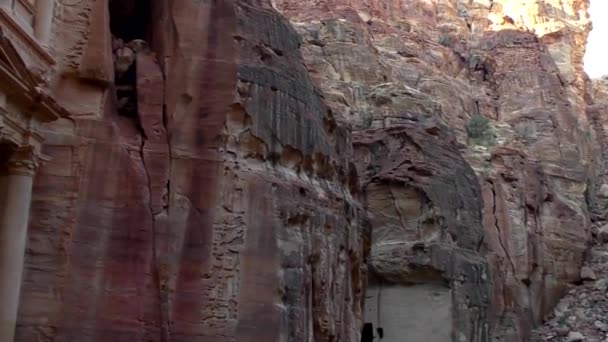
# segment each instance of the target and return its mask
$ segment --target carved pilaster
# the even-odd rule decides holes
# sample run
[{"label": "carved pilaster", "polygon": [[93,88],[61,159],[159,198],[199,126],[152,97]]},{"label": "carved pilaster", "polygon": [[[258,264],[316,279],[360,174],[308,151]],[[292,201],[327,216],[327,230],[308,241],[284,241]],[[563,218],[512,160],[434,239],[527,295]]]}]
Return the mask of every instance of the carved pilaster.
[{"label": "carved pilaster", "polygon": [[50,40],[52,28],[53,14],[53,9],[55,1],[36,1],[35,6],[35,26],[34,28],[36,37],[37,37],[39,42],[44,46],[48,46]]},{"label": "carved pilaster", "polygon": [[24,265],[25,250],[27,242],[28,225],[33,183],[33,176],[40,159],[40,155],[37,151],[36,146],[28,145],[20,148],[12,154],[7,164],[9,175],[4,175],[5,179],[3,186],[5,200],[0,210],[0,304],[0,341],[14,341],[14,335],[17,317]]},{"label": "carved pilaster", "polygon": [[32,146],[24,146],[26,147],[21,147],[14,151],[10,158],[6,163],[7,170],[9,174],[16,175],[26,175],[33,176],[38,168],[40,164],[45,158]]}]

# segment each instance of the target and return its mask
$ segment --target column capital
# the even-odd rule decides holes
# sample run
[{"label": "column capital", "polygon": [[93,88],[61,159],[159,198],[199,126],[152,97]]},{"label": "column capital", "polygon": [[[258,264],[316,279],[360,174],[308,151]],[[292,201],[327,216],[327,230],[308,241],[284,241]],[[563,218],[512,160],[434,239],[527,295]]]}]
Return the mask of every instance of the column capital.
[{"label": "column capital", "polygon": [[16,149],[12,154],[6,164],[7,169],[9,174],[13,174],[28,175],[33,176],[40,164],[40,162],[46,160],[44,156],[32,146],[24,146]]}]

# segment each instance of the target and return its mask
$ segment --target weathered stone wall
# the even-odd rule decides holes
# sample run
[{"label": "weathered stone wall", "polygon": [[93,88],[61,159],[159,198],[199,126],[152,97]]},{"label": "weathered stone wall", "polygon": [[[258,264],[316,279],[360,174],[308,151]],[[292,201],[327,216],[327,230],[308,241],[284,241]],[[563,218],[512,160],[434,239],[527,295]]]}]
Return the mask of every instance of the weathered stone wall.
[{"label": "weathered stone wall", "polygon": [[[149,11],[129,11],[154,18],[145,38],[150,46],[132,53],[133,83],[117,85],[109,0],[57,1],[51,39],[57,66],[45,75],[48,89],[73,115],[46,127],[45,153],[52,157],[36,177],[18,331],[18,341],[94,341],[117,340],[176,341],[359,341],[369,265],[374,287],[379,283],[403,290],[403,306],[418,298],[406,294],[438,283],[451,295],[447,320],[453,341],[528,341],[530,328],[541,321],[572,282],[577,281],[590,233],[590,221],[604,219],[608,200],[605,149],[605,89],[587,79],[581,68],[588,27],[587,1],[386,0],[298,0],[154,1]],[[122,113],[118,86],[134,86],[135,115]]]},{"label": "weathered stone wall", "polygon": [[104,1],[67,2],[58,8],[56,23],[63,33],[55,38],[63,75],[48,85],[74,113],[72,120],[63,120],[47,128],[45,152],[53,158],[36,177],[17,340],[22,341],[265,341],[278,340],[356,341],[361,324],[366,274],[364,245],[368,234],[364,213],[355,198],[358,192],[356,169],[348,162],[353,154],[349,131],[338,125],[308,77],[298,49],[298,37],[292,27],[267,2],[243,1],[208,2],[158,1],[153,11],[159,18],[150,50],[136,54],[137,116],[129,117],[118,114],[111,69],[107,78],[102,64],[93,61],[112,61],[109,13]]},{"label": "weathered stone wall", "polygon": [[[591,205],[591,211],[594,219],[598,221],[605,221],[608,204],[608,135],[606,124],[606,113],[608,113],[608,81],[605,77],[598,80],[587,80],[587,85],[585,97],[588,117],[592,128],[589,133],[592,136],[598,150],[596,157],[592,162],[595,166],[595,174],[596,180],[593,185],[589,190],[588,198]],[[597,226],[602,226],[599,222]]]},{"label": "weathered stone wall", "polygon": [[[452,295],[447,287],[437,284],[431,284],[408,286],[403,286],[370,284],[367,290],[366,311],[366,322],[373,322],[373,327],[382,327],[382,341],[391,342],[415,342],[419,341],[438,342],[450,341],[452,330]],[[377,340],[380,339],[380,335],[376,329],[375,334]]]},{"label": "weathered stone wall", "polygon": [[[353,126],[356,152],[372,227],[371,272],[381,279],[400,284],[426,282],[413,269],[419,268],[413,246],[437,245],[487,259],[489,281],[473,281],[466,292],[453,291],[454,302],[478,293],[479,302],[467,302],[489,315],[470,317],[460,313],[466,306],[454,305],[454,316],[481,328],[472,333],[463,322],[455,322],[454,339],[467,330],[462,340],[480,339],[486,328],[497,340],[526,341],[531,326],[539,323],[572,282],[577,281],[590,233],[590,212],[588,204],[595,198],[597,148],[586,110],[586,83],[581,64],[589,25],[586,1],[419,1],[349,1],[331,0],[318,2],[277,0],[274,5],[291,20],[303,39],[302,51],[311,75],[324,92],[337,117]],[[468,125],[486,120],[483,136],[471,136]],[[462,210],[476,213],[468,221]],[[369,137],[359,149],[358,137]],[[476,172],[477,180],[470,178],[470,167]],[[424,185],[426,181],[436,184],[436,189]],[[433,270],[446,272],[426,261]],[[482,297],[488,282],[490,294]],[[480,236],[467,244],[466,237]],[[486,270],[481,261],[475,269]],[[459,283],[444,275],[452,285]],[[454,222],[464,222],[459,230]],[[395,139],[397,131],[405,137]],[[389,185],[379,184],[389,178]]]},{"label": "weathered stone wall", "polygon": [[[420,117],[421,125],[406,123],[387,129],[368,130],[356,133],[353,138],[372,228],[372,244],[369,265],[376,278],[389,284],[433,284],[440,279],[452,289],[454,322],[444,322],[452,327],[454,338],[470,341],[484,341],[489,338],[486,314],[488,301],[488,274],[486,262],[479,253],[483,235],[480,191],[475,174],[458,152],[454,139],[432,119]],[[405,297],[402,305],[408,305]]]}]

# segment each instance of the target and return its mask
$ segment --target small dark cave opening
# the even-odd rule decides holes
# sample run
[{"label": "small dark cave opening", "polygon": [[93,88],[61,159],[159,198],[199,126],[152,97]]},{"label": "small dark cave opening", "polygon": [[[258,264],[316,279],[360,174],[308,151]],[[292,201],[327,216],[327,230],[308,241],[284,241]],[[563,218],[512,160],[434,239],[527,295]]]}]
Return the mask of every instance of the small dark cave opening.
[{"label": "small dark cave opening", "polygon": [[125,43],[135,39],[142,39],[147,41],[151,38],[152,10],[152,1],[148,0],[109,0],[110,20],[110,28],[113,35],[122,39]]},{"label": "small dark cave opening", "polygon": [[134,118],[138,116],[137,97],[137,87],[136,89],[137,81],[137,67],[134,62],[127,70],[127,71],[122,74],[117,73],[115,77],[115,89],[117,102],[117,106],[119,114],[127,117]]},{"label": "small dark cave opening", "polygon": [[109,0],[110,20],[110,30],[112,34],[112,48],[114,56],[115,82],[116,108],[119,114],[123,116],[136,119],[138,115],[137,100],[137,54],[146,53],[149,48],[147,43],[152,36],[153,1],[145,0]]}]

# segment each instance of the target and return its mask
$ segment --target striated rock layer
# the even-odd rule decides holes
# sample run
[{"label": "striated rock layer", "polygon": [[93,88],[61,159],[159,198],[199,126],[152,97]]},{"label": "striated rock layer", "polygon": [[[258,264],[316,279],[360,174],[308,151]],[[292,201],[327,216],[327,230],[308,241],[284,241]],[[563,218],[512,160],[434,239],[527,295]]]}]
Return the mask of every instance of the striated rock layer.
[{"label": "striated rock layer", "polygon": [[[452,310],[453,340],[464,341],[528,341],[530,328],[540,323],[572,283],[577,282],[590,234],[590,221],[602,218],[606,211],[597,209],[596,196],[603,183],[596,177],[601,168],[590,112],[589,84],[582,69],[582,58],[590,25],[587,13],[588,1],[427,1],[417,0],[395,1],[305,1],[275,0],[275,6],[292,21],[303,39],[302,51],[312,77],[322,89],[337,119],[353,127],[356,156],[372,230],[370,261],[372,288],[433,284],[439,277],[452,292]],[[447,250],[453,255],[468,255],[466,264],[450,265],[438,251]],[[374,313],[382,311],[378,300],[373,299]],[[429,269],[439,275],[427,277]]]},{"label": "striated rock layer", "polygon": [[415,327],[410,336],[427,336],[438,341],[529,341],[532,327],[539,324],[573,283],[577,282],[591,234],[590,222],[605,220],[608,200],[605,116],[608,90],[601,82],[590,82],[581,68],[588,30],[587,0],[397,0],[289,0],[157,1],[56,1],[51,48],[58,64],[45,74],[48,89],[73,115],[46,128],[44,153],[53,158],[39,170],[35,184],[16,341],[360,341],[365,322],[364,336],[406,337],[414,316],[433,318],[433,325]]},{"label": "striated rock layer", "polygon": [[298,47],[297,33],[268,3],[257,1],[142,1],[67,1],[56,8],[56,45],[60,62],[48,86],[72,113],[72,117],[47,128],[45,153],[53,158],[38,174],[34,192],[25,275],[19,315],[17,341],[356,341],[359,335],[366,271],[364,260],[368,232],[364,212],[355,198],[358,190],[349,132],[338,126],[307,75]]}]

